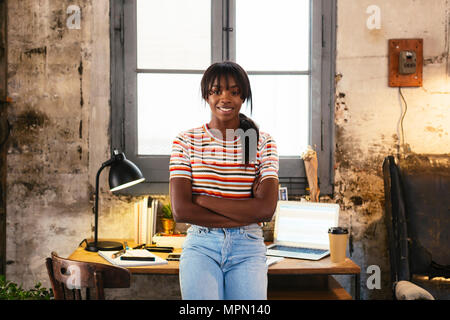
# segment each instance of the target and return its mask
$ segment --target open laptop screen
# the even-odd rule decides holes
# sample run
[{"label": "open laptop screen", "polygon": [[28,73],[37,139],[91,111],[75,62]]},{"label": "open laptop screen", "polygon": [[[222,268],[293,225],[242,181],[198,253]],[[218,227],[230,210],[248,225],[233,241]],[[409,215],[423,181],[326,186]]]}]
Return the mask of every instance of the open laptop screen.
[{"label": "open laptop screen", "polygon": [[318,203],[291,201],[279,201],[277,207],[275,222],[274,241],[276,244],[300,247],[323,249],[329,249],[328,228],[338,226],[339,210],[339,204]]}]

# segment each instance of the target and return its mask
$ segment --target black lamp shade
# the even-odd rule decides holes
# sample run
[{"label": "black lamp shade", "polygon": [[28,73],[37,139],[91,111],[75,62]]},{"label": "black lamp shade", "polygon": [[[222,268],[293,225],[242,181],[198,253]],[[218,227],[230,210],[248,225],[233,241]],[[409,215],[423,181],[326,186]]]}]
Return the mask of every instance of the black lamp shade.
[{"label": "black lamp shade", "polygon": [[141,182],[145,179],[142,173],[138,167],[133,163],[124,157],[125,159],[113,162],[110,168],[109,177],[109,183],[111,191],[115,191],[129,187],[133,185]]}]

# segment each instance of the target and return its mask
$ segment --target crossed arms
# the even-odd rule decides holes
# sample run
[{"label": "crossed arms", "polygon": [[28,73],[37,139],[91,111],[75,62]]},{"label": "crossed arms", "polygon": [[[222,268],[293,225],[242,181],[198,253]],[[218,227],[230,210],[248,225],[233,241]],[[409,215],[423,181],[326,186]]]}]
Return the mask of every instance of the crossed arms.
[{"label": "crossed arms", "polygon": [[184,178],[172,178],[170,181],[170,196],[173,213],[175,221],[199,225],[207,227],[238,227],[257,222],[265,222],[271,220],[276,208],[278,197],[278,180],[274,178],[268,178],[261,181],[258,176],[253,185],[253,198],[239,200],[227,199],[202,195],[192,195],[192,187],[191,180]]}]

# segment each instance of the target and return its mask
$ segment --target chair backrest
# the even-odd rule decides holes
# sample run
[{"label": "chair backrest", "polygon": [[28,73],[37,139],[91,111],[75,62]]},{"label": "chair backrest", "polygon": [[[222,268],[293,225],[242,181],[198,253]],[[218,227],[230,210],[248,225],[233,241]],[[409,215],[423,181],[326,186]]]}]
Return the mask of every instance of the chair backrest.
[{"label": "chair backrest", "polygon": [[390,262],[391,279],[392,283],[403,280],[410,280],[409,259],[409,251],[406,218],[406,209],[403,200],[403,194],[398,167],[396,165],[394,157],[389,156],[384,159],[383,166],[384,185],[385,197],[385,223],[387,231]]},{"label": "chair backrest", "polygon": [[410,239],[410,264],[411,274],[427,274],[436,272],[429,265],[437,264],[444,266],[450,266],[450,254],[448,250],[450,243],[450,157],[446,155],[416,155],[398,161],[407,215],[408,235]]},{"label": "chair backrest", "polygon": [[413,274],[433,276],[449,276],[450,255],[447,249],[450,245],[450,160],[448,155],[416,155],[401,159],[396,162],[392,156],[386,158],[383,165],[385,188],[386,212],[385,218],[389,241],[389,249],[391,257],[391,271],[397,272],[391,276],[398,276],[392,281],[409,280]]},{"label": "chair backrest", "polygon": [[66,259],[59,257],[56,252],[51,252],[51,258],[46,258],[46,265],[50,280],[53,289],[55,300],[67,300],[69,299],[82,300],[81,289],[86,289],[86,299],[90,299],[90,289],[94,288],[96,293],[96,300],[105,300],[104,292],[104,288],[130,288],[130,272],[126,268],[98,263],[84,262]]}]

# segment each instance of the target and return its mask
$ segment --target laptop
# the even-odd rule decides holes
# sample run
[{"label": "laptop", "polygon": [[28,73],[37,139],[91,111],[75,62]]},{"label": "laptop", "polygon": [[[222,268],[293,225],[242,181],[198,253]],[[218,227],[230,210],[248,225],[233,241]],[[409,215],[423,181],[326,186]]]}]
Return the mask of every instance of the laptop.
[{"label": "laptop", "polygon": [[329,227],[338,227],[339,211],[339,204],[292,201],[278,201],[277,208],[275,214],[274,243],[267,247],[266,255],[293,258],[312,260],[319,260],[329,254],[329,244],[328,231]]}]

